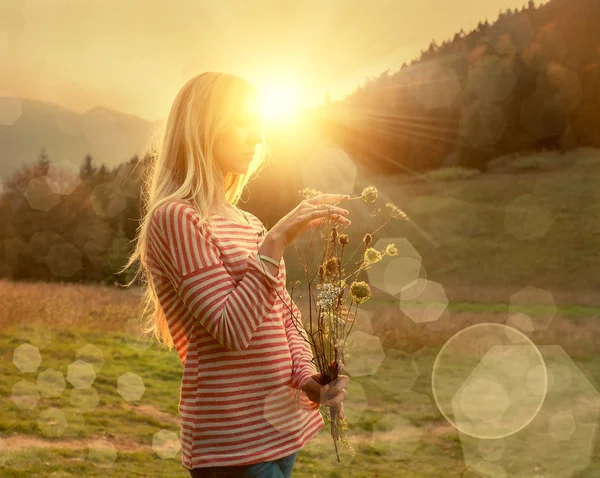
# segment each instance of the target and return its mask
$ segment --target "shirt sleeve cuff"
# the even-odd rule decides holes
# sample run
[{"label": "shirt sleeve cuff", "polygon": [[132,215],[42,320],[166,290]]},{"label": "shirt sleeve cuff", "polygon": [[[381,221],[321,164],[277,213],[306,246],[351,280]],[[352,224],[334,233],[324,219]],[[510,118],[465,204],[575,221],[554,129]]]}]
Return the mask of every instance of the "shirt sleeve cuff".
[{"label": "shirt sleeve cuff", "polygon": [[311,401],[306,394],[302,391],[302,387],[311,379],[314,374],[318,373],[315,369],[314,365],[304,368],[301,373],[300,372],[295,380],[298,384],[296,398],[296,402],[299,408],[306,411],[311,411],[319,409],[319,404]]},{"label": "shirt sleeve cuff", "polygon": [[294,379],[293,384],[295,388],[302,389],[305,383],[309,381],[314,374],[319,373],[312,367],[307,367],[298,372]]},{"label": "shirt sleeve cuff", "polygon": [[[262,273],[270,282],[273,287],[277,287],[279,283],[278,278],[271,273],[266,263],[263,263],[259,257],[257,253],[250,255],[248,260],[250,265],[252,266]],[[278,274],[279,277],[279,271]]]},{"label": "shirt sleeve cuff", "polygon": [[313,411],[319,409],[319,404],[314,402],[310,400],[306,394],[302,390],[298,390],[296,394],[296,404],[300,410],[308,411]]}]

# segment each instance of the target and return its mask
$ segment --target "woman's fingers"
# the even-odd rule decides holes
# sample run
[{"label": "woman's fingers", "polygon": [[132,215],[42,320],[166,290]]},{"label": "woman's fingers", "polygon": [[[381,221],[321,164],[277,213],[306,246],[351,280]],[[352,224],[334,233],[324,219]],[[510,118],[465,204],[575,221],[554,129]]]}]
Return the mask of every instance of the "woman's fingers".
[{"label": "woman's fingers", "polygon": [[316,378],[312,378],[301,388],[305,393],[313,402],[318,403],[323,403],[329,399],[330,386],[328,385],[323,386],[314,379]]},{"label": "woman's fingers", "polygon": [[305,214],[310,214],[314,215],[318,214],[327,215],[332,214],[336,214],[349,215],[349,210],[334,205],[326,204],[307,204]]},{"label": "woman's fingers", "polygon": [[325,385],[322,385],[316,381],[314,377],[305,384],[302,388],[311,401],[328,406],[339,406],[343,404],[343,401],[347,394],[347,392],[344,388],[349,381],[349,377],[345,375],[339,375],[337,379],[329,384]]},{"label": "woman's fingers", "polygon": [[348,383],[350,379],[347,375],[338,375],[338,378],[329,384],[329,390],[327,393],[328,400],[323,404],[328,405],[337,405],[341,404],[347,394],[345,388]]},{"label": "woman's fingers", "polygon": [[312,198],[303,200],[298,206],[273,227],[281,231],[281,236],[285,247],[295,240],[296,236],[310,229],[326,222],[326,217],[330,217],[342,225],[348,225],[352,222],[343,216],[348,216],[349,211],[331,204],[342,200],[349,199],[349,195],[337,194],[322,194]]},{"label": "woman's fingers", "polygon": [[322,403],[325,405],[330,406],[337,406],[341,404],[347,394],[347,390],[343,390],[334,397]]},{"label": "woman's fingers", "polygon": [[316,205],[324,203],[331,203],[344,200],[349,199],[349,195],[339,194],[322,194],[306,200],[308,203]]},{"label": "woman's fingers", "polygon": [[334,396],[344,390],[349,381],[349,377],[345,375],[338,375],[338,378],[329,384],[330,388],[328,392],[330,396]]},{"label": "woman's fingers", "polygon": [[[324,218],[317,218],[310,222],[310,227],[318,226],[326,223],[326,219]],[[339,216],[334,218],[337,222],[343,225],[350,225],[351,221],[345,218]]]},{"label": "woman's fingers", "polygon": [[343,224],[351,224],[351,221],[345,217],[350,212],[342,208],[330,207],[332,209],[318,207],[309,213],[309,217],[314,220],[315,219],[320,219],[314,223],[319,224],[323,222],[327,216],[332,216],[336,220]]}]

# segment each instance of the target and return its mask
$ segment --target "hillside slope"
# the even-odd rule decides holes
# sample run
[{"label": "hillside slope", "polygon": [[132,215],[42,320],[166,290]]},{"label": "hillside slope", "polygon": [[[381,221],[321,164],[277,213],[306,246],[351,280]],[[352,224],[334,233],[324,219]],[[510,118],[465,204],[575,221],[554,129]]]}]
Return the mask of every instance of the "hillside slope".
[{"label": "hillside slope", "polygon": [[[595,305],[600,298],[600,175],[596,160],[600,160],[600,153],[589,150],[584,154],[575,152],[569,154],[579,155],[571,168],[549,172],[523,172],[510,174],[488,173],[466,180],[404,184],[399,177],[374,178],[357,182],[353,195],[359,195],[365,185],[375,185],[379,191],[378,207],[383,207],[379,218],[369,218],[367,209],[361,200],[349,205],[353,222],[348,230],[353,251],[366,232],[376,229],[386,214],[385,202],[390,201],[404,209],[413,222],[393,221],[376,233],[374,244],[378,249],[377,240],[387,238],[407,238],[422,257],[422,277],[441,283],[452,300],[477,300],[506,302],[511,294],[526,286],[533,286],[549,290],[558,302]],[[292,248],[286,255],[289,281],[302,278],[295,252]],[[543,155],[537,155],[540,161],[549,160]]]}]

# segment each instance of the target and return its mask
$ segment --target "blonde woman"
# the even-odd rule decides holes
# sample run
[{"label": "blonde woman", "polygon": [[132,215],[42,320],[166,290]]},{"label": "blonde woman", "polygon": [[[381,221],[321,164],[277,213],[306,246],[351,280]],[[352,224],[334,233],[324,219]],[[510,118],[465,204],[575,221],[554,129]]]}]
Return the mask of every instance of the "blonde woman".
[{"label": "blonde woman", "polygon": [[181,424],[182,465],[195,477],[291,477],[297,451],[324,426],[318,404],[343,406],[348,378],[345,374],[327,386],[319,385],[311,349],[290,317],[290,306],[298,319],[301,315],[287,292],[283,251],[299,234],[321,223],[330,214],[341,224],[349,224],[348,211],[334,204],[349,197],[328,193],[303,201],[268,231],[257,217],[236,207],[243,188],[264,163],[267,155],[256,90],[246,81],[231,74],[207,72],[191,78],[177,94],[168,117],[162,139],[142,192],[144,211],[134,251],[125,269],[139,258],[138,274],[146,278],[144,301],[151,314],[146,333],[152,333],[159,342],[176,349],[183,365],[179,405]]}]

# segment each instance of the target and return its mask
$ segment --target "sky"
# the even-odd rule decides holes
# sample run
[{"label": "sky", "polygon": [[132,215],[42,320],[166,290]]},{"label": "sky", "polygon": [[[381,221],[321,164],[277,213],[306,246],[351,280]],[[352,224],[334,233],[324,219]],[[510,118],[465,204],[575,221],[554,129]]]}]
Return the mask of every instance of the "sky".
[{"label": "sky", "polygon": [[334,101],[353,91],[370,76],[378,76],[386,70],[397,71],[403,62],[412,60],[435,39],[439,44],[463,28],[468,32],[482,20],[495,21],[500,9],[521,7],[527,0],[298,0],[177,0],[0,0],[0,95],[13,95],[55,103],[78,113],[100,106],[154,121],[166,117],[177,91],[189,78],[205,71],[221,71],[238,75],[250,81],[262,92],[278,89],[292,92],[303,106],[314,106],[322,102],[327,92]]}]

